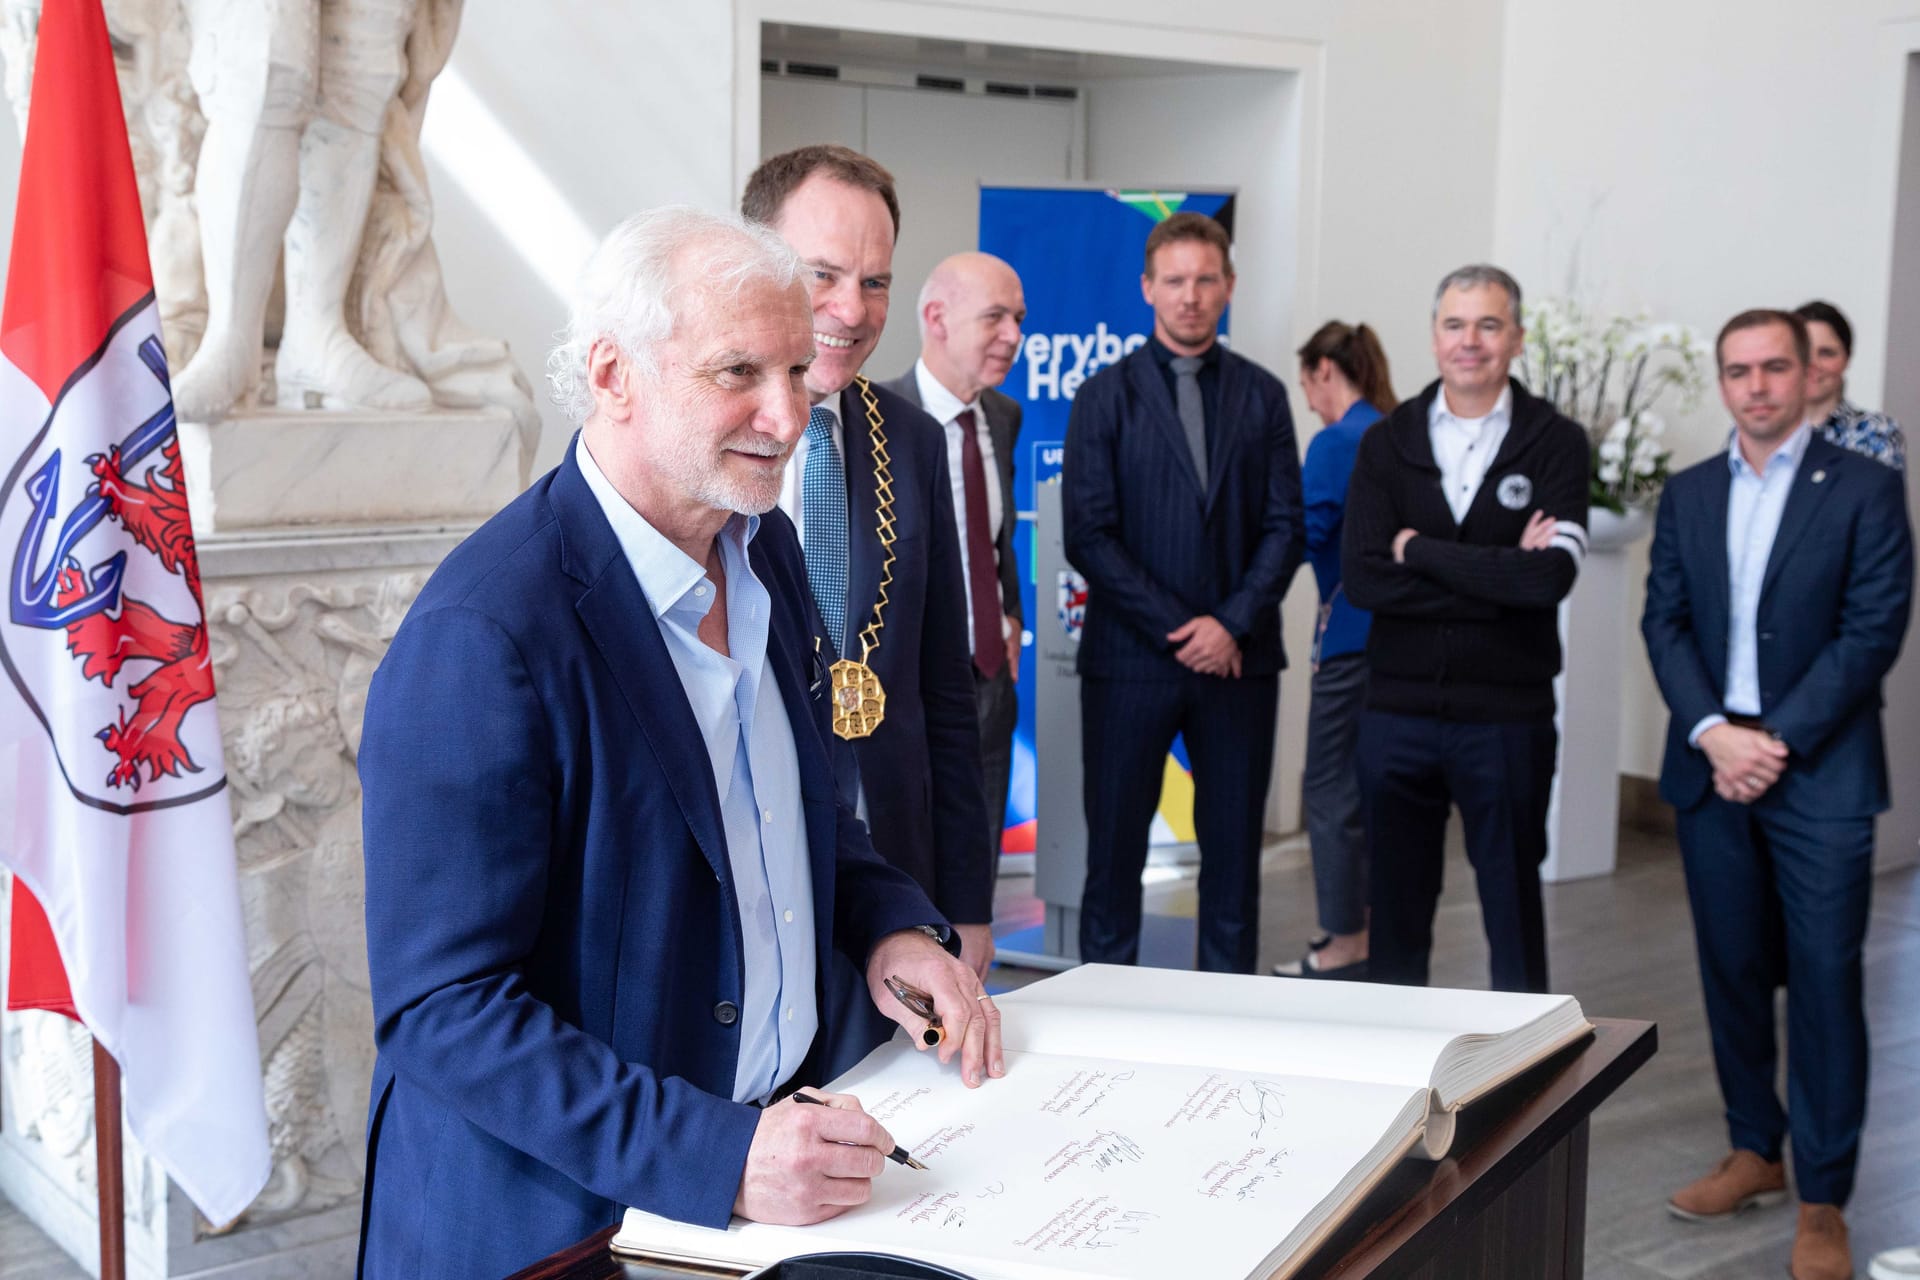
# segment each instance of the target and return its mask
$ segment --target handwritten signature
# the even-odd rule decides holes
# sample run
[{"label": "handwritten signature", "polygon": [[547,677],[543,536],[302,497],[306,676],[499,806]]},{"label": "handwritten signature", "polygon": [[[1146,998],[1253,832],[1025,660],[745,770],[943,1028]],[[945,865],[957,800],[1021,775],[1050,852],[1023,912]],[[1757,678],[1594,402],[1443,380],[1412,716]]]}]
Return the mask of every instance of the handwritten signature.
[{"label": "handwritten signature", "polygon": [[1098,1249],[1115,1248],[1127,1243],[1126,1237],[1137,1235],[1146,1224],[1157,1219],[1158,1215],[1147,1211],[1127,1211],[1116,1218],[1099,1224],[1082,1247],[1086,1249]]},{"label": "handwritten signature", "polygon": [[1096,1156],[1093,1167],[1098,1171],[1104,1171],[1123,1163],[1138,1163],[1144,1159],[1144,1152],[1140,1146],[1127,1136],[1116,1134],[1102,1134],[1109,1140]]},{"label": "handwritten signature", "polygon": [[1250,1134],[1255,1140],[1261,1137],[1267,1124],[1284,1118],[1285,1112],[1282,1093],[1277,1085],[1265,1081],[1253,1080],[1248,1082],[1248,1088],[1254,1096],[1250,1102],[1245,1091],[1240,1093],[1241,1108],[1256,1119]]}]

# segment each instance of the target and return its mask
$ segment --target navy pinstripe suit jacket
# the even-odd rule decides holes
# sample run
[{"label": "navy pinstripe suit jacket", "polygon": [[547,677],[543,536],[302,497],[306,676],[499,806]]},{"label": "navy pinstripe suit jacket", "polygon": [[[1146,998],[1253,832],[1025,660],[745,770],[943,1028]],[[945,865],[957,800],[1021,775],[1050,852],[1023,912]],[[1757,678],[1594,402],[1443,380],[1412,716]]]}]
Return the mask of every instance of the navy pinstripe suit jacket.
[{"label": "navy pinstripe suit jacket", "polygon": [[1208,477],[1199,477],[1165,377],[1145,347],[1089,378],[1073,401],[1065,452],[1063,494],[1066,556],[1089,583],[1087,611],[1076,665],[1083,676],[1172,680],[1186,675],[1165,636],[1198,614],[1212,614],[1240,643],[1244,676],[1273,675],[1285,667],[1278,605],[1304,554],[1299,458],[1285,390],[1273,374],[1229,350],[1222,350],[1217,421],[1211,423]]}]

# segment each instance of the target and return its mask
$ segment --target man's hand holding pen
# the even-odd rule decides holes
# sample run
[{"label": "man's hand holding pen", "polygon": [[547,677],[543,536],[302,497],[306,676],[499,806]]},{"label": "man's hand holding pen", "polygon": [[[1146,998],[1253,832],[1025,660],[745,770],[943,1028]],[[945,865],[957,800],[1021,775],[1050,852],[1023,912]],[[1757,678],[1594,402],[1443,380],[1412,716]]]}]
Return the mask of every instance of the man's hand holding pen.
[{"label": "man's hand holding pen", "polygon": [[879,1175],[896,1144],[888,1131],[864,1111],[855,1096],[809,1091],[822,1106],[797,1105],[792,1097],[764,1109],[756,1128],[733,1209],[735,1215],[753,1221],[785,1225],[806,1225],[830,1219],[870,1199],[872,1179]]},{"label": "man's hand holding pen", "polygon": [[968,1087],[978,1087],[986,1078],[1005,1075],[1000,1014],[977,974],[919,930],[903,930],[883,937],[870,955],[866,969],[869,991],[878,1008],[907,1030],[917,1047],[930,1047],[928,1033],[933,1023],[929,1016],[890,989],[894,984],[924,998],[946,1035],[932,1037],[942,1063],[951,1062],[959,1054],[962,1079]]},{"label": "man's hand holding pen", "polygon": [[[888,1158],[906,1157],[887,1130],[865,1112],[854,1096],[808,1090],[804,1106],[791,1097],[761,1112],[732,1211],[750,1221],[801,1226],[830,1219],[870,1199],[872,1179],[880,1174]],[[882,938],[868,959],[867,981],[876,1005],[907,1030],[918,1048],[936,1047],[942,1064],[959,1055],[962,1079],[969,1088],[1005,1073],[999,1012],[976,974],[922,931],[905,929]]]}]

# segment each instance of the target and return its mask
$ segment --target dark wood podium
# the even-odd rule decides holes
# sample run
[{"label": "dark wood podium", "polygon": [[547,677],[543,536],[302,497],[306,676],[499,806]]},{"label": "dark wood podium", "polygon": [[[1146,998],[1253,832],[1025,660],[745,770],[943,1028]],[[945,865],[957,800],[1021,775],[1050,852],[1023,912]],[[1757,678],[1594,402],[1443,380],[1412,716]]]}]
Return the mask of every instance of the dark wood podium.
[{"label": "dark wood podium", "polygon": [[[1461,1111],[1451,1155],[1436,1164],[1404,1159],[1297,1273],[1299,1280],[1574,1280],[1583,1277],[1589,1117],[1657,1049],[1656,1027],[1650,1022],[1597,1019],[1594,1037],[1557,1055]],[[609,1253],[610,1227],[508,1280],[681,1280],[690,1275],[724,1275],[737,1273],[674,1269],[623,1261]]]}]

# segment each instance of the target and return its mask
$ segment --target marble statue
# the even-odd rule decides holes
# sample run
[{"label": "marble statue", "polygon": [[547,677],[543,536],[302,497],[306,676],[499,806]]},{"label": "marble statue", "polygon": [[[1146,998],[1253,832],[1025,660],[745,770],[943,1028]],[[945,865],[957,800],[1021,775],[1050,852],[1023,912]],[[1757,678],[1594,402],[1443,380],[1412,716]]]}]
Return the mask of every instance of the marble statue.
[{"label": "marble statue", "polygon": [[[293,409],[352,409],[399,413],[496,407],[510,412],[530,453],[539,428],[530,388],[504,345],[465,327],[449,307],[431,238],[432,206],[419,139],[429,89],[451,52],[463,0],[107,0],[171,362],[174,398],[183,422],[215,422],[265,403]],[[24,127],[37,0],[6,0],[0,47],[8,63],[6,90]],[[269,381],[262,354],[269,338],[274,348]]]}]

